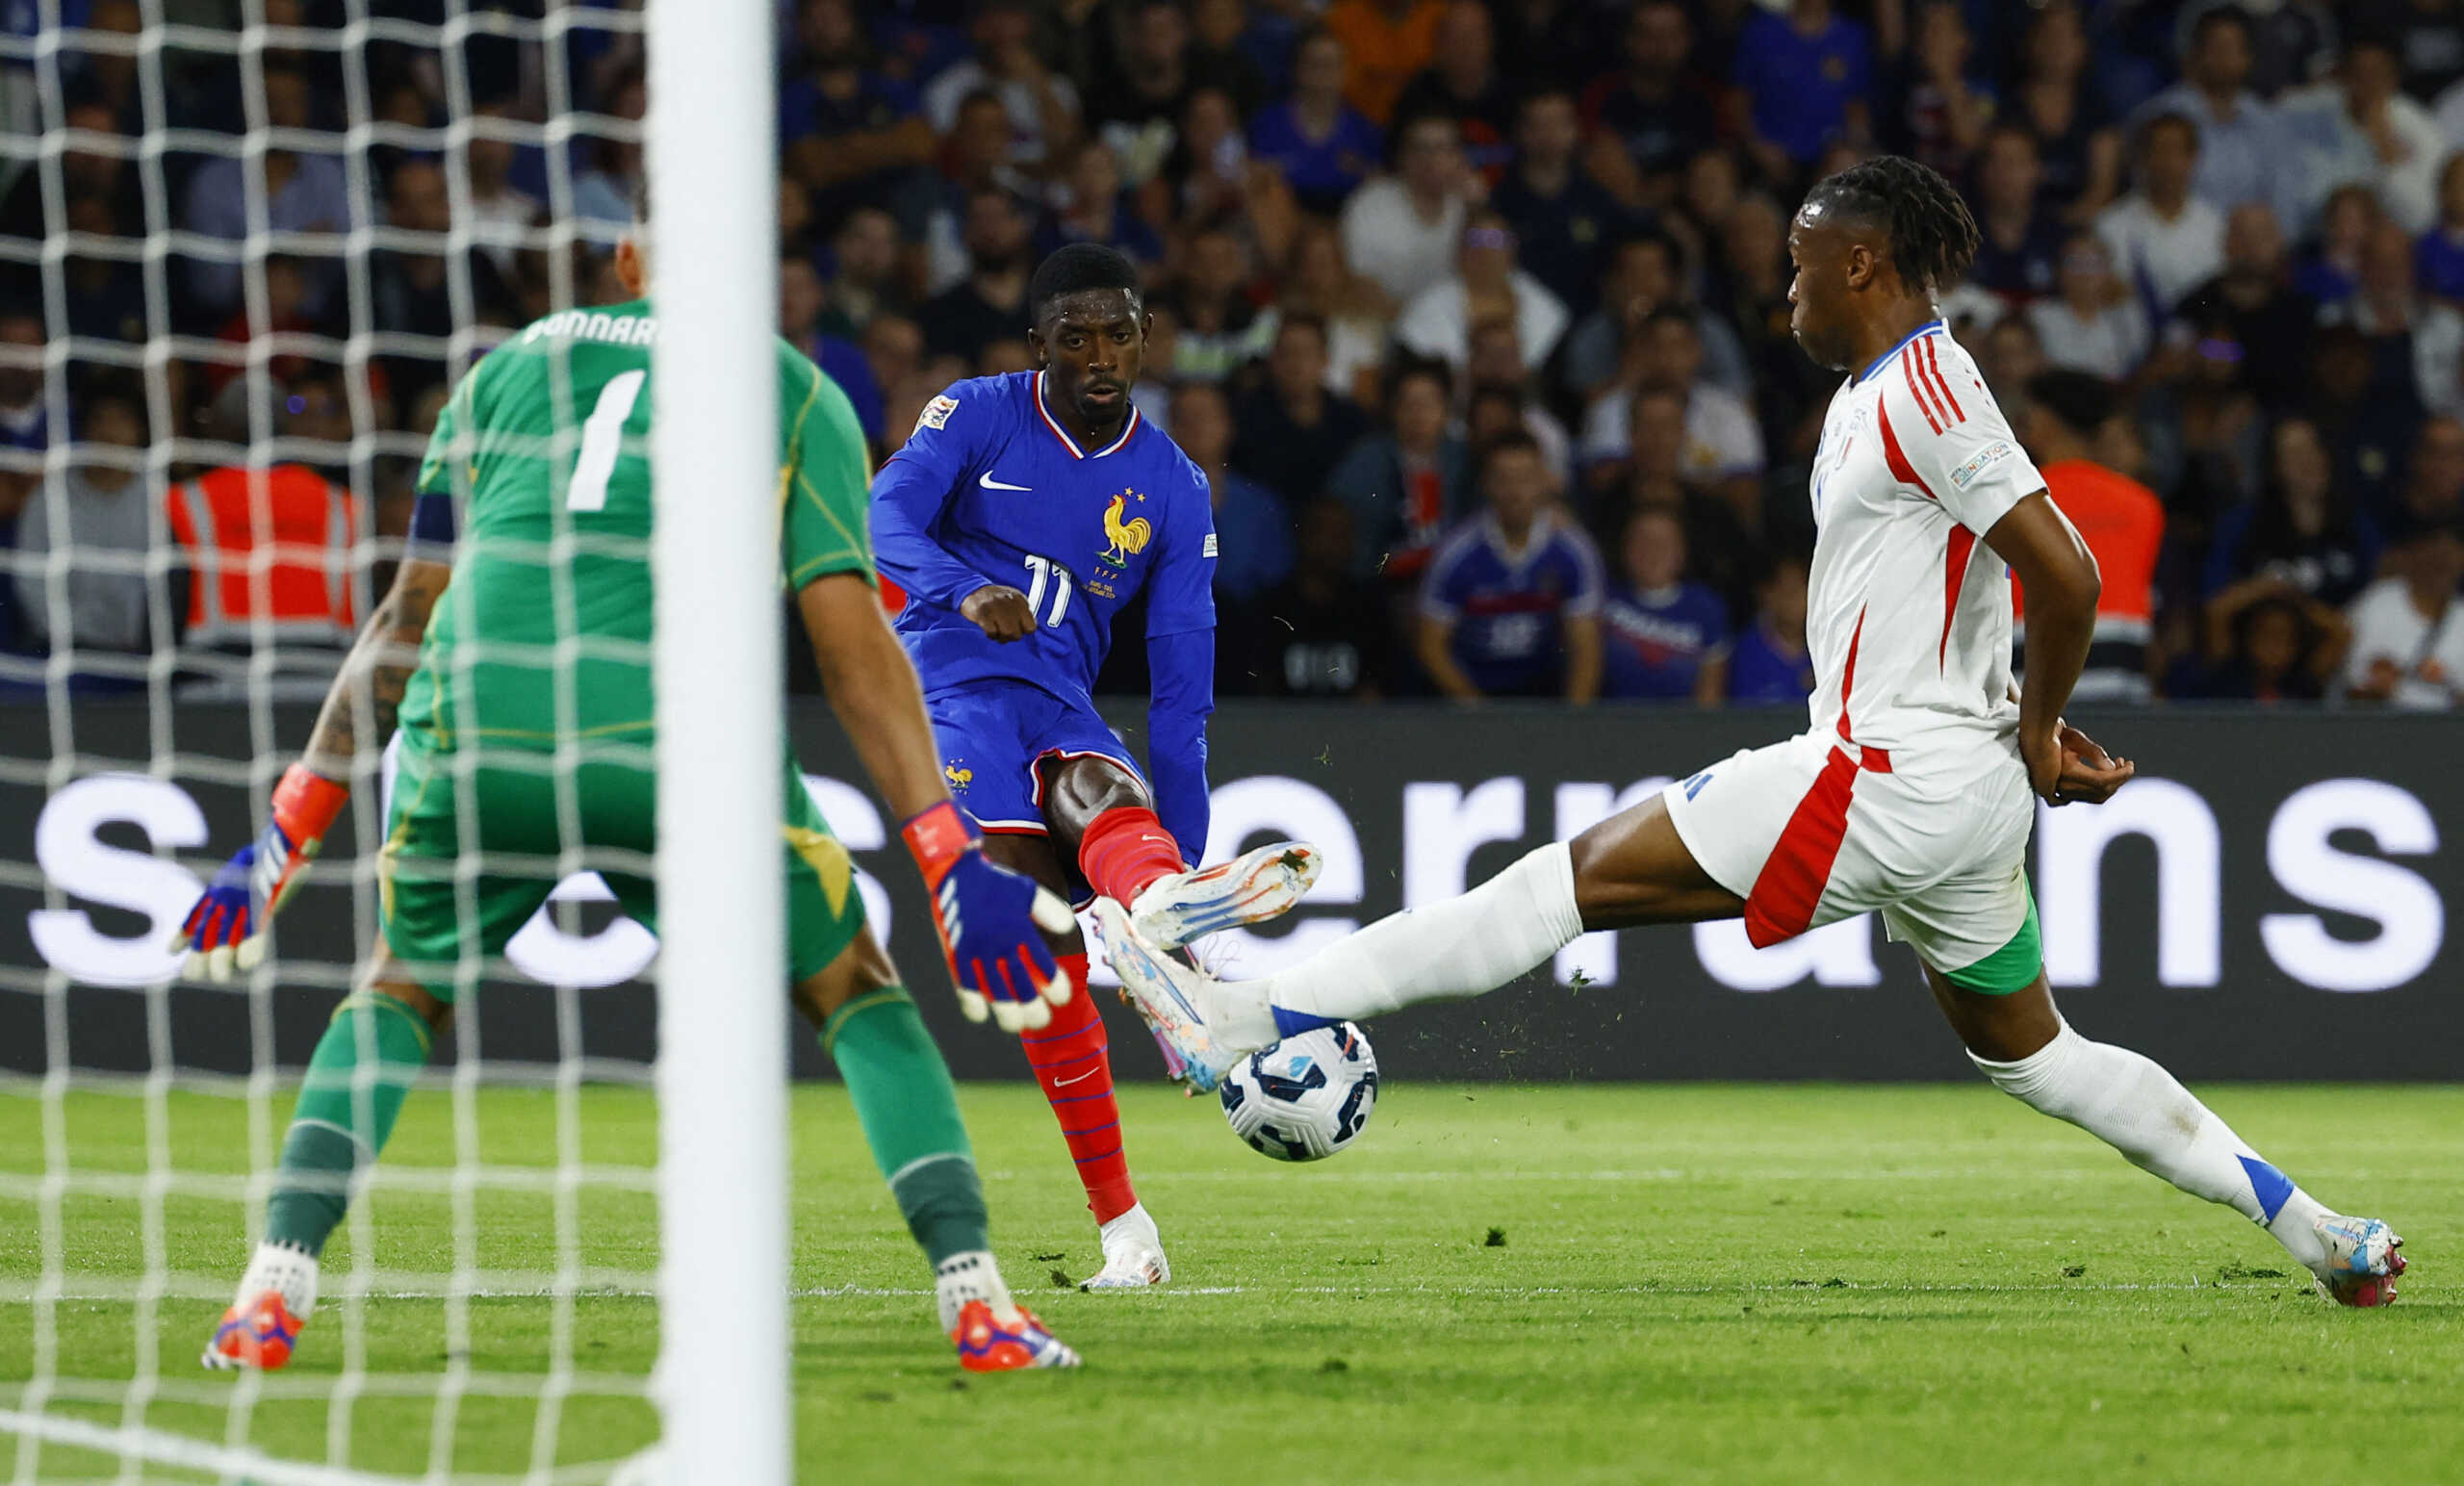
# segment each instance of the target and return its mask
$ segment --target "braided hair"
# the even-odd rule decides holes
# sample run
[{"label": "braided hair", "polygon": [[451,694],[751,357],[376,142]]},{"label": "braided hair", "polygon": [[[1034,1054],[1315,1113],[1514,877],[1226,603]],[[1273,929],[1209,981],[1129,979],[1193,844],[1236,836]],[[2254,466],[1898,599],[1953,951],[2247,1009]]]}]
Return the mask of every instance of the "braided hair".
[{"label": "braided hair", "polygon": [[1891,264],[1910,289],[1933,291],[1964,278],[1980,245],[1979,230],[1964,199],[1943,176],[1924,164],[1902,156],[1884,155],[1863,160],[1817,182],[1807,198],[1839,214],[1857,216],[1884,232]]}]

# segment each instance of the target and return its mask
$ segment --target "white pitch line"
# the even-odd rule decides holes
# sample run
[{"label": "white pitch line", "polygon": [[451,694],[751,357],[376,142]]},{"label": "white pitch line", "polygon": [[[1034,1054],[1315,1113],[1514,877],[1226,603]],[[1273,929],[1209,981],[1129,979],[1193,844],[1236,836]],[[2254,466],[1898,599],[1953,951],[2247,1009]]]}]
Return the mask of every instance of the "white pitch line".
[{"label": "white pitch line", "polygon": [[326,1466],[281,1460],[249,1448],[218,1445],[166,1431],[127,1425],[109,1427],[60,1415],[0,1410],[0,1429],[56,1444],[214,1473],[225,1479],[243,1478],[258,1486],[416,1486],[416,1478],[373,1474]]},{"label": "white pitch line", "polygon": [[[1392,1284],[1388,1285],[1194,1286],[1168,1285],[1124,1294],[1198,1298],[1237,1295],[1449,1295],[1476,1298],[1554,1295],[1650,1295],[1694,1297],[1746,1294],[1790,1294],[1808,1291],[1843,1290],[1870,1294],[2048,1294],[2178,1292],[2217,1289],[2258,1290],[2279,1288],[2278,1282],[2262,1280],[2222,1284],[2194,1279],[2177,1283],[1902,1284],[1862,1282],[1703,1286],[1617,1285],[1598,1286]],[[463,1291],[372,1291],[359,1297],[373,1301],[438,1302],[460,1296],[481,1299],[549,1299],[556,1294],[545,1289]],[[875,1298],[922,1298],[936,1294],[932,1289],[845,1285],[791,1288],[789,1299]],[[575,1299],[656,1300],[654,1290],[596,1290],[577,1291]],[[50,1297],[62,1303],[128,1303],[127,1295],[65,1294]],[[0,1293],[0,1304],[28,1304],[26,1295]],[[2298,1289],[2299,1278],[2288,1275],[2280,1286]],[[327,1305],[349,1297],[326,1296]]]}]

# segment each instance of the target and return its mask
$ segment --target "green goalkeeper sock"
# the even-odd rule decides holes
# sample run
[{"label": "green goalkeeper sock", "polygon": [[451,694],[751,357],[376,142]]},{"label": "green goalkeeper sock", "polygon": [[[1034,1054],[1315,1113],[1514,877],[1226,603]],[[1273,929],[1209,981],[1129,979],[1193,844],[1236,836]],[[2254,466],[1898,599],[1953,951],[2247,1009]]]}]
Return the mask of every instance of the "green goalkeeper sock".
[{"label": "green goalkeeper sock", "polygon": [[408,1089],[430,1059],[431,1030],[414,1009],[391,996],[372,992],[349,995],[339,1006],[312,1056],[282,1151],[278,1176],[267,1208],[266,1239],[318,1255],[345,1212],[355,1176],[386,1144]]},{"label": "green goalkeeper sock", "polygon": [[866,1140],[915,1239],[936,1267],[954,1255],[988,1250],[989,1220],[947,1066],[904,988],[894,985],[858,996],[833,1012],[821,1031],[821,1043],[837,1065],[855,1106]]}]

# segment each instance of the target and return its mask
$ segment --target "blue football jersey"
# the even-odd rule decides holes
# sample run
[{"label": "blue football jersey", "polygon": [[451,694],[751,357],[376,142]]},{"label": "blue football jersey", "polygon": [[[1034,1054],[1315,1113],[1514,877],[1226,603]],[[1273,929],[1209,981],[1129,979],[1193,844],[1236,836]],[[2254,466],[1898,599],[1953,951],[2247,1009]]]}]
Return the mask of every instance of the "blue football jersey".
[{"label": "blue football jersey", "polygon": [[[1114,615],[1142,589],[1148,594],[1147,637],[1213,629],[1216,545],[1207,477],[1170,440],[1133,409],[1119,436],[1101,448],[1081,448],[1044,406],[1044,373],[1029,371],[960,381],[928,404],[907,443],[886,461],[872,485],[872,531],[879,570],[907,592],[907,602],[894,622],[928,693],[991,678],[1023,681],[1067,701],[1087,701],[1109,648]],[[966,596],[990,582],[1014,587],[1025,595],[1039,624],[1030,638],[996,644],[958,609]]]}]

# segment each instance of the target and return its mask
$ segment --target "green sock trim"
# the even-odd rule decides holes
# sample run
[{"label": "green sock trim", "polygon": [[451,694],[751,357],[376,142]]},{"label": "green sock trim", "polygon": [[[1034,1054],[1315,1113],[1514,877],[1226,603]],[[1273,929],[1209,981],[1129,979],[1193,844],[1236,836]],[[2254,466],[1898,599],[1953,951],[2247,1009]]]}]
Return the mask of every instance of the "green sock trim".
[{"label": "green sock trim", "polygon": [[1944,978],[1961,988],[1984,994],[2012,994],[2035,983],[2043,965],[2038,914],[2032,893],[2023,883],[2023,892],[2027,892],[2027,909],[2021,927],[2010,941],[1990,955],[1962,969],[1944,972]]},{"label": "green sock trim", "polygon": [[347,996],[340,1005],[312,1055],[283,1148],[279,1172],[267,1210],[267,1238],[318,1254],[346,1211],[354,1179],[386,1144],[407,1092],[428,1062],[432,1034],[424,1019],[406,1004],[379,993]]},{"label": "green sock trim", "polygon": [[988,1219],[948,1068],[903,986],[887,986],[853,999],[827,1018],[821,1036],[846,1085],[868,1144],[914,1237],[935,1265],[953,1254],[988,1247]]},{"label": "green sock trim", "polygon": [[850,1019],[856,1015],[882,1006],[899,1004],[912,1005],[911,999],[901,986],[890,986],[862,994],[843,1004],[826,1018],[819,1036],[825,1053],[835,1057],[834,1046],[840,1028]]}]

